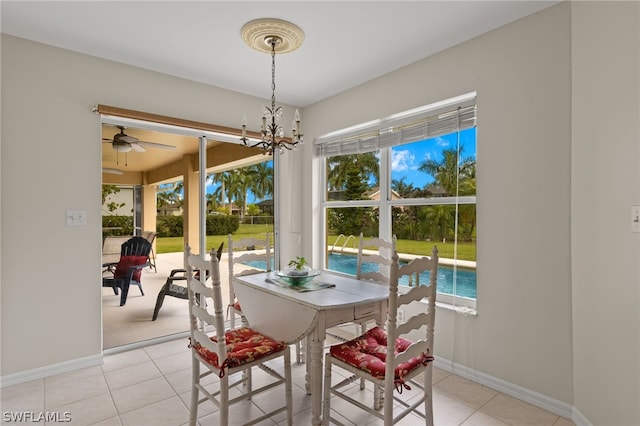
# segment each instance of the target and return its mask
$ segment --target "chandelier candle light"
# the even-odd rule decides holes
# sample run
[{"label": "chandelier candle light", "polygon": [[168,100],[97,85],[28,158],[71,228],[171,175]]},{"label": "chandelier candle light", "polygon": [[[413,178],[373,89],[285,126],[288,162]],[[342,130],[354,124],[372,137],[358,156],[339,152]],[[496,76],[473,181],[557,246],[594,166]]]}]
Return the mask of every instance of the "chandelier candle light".
[{"label": "chandelier candle light", "polygon": [[287,150],[291,150],[304,141],[301,129],[301,121],[299,112],[296,108],[294,119],[292,123],[292,136],[290,140],[284,138],[284,129],[279,123],[283,113],[281,106],[276,107],[275,88],[275,57],[276,53],[287,53],[297,49],[301,45],[305,35],[300,28],[293,24],[286,21],[275,19],[257,19],[249,22],[242,27],[241,34],[246,44],[259,51],[266,53],[270,52],[272,59],[272,93],[270,106],[265,106],[261,121],[261,140],[254,142],[247,138],[246,131],[246,116],[243,117],[242,126],[242,143],[249,147],[260,147],[271,156],[276,149],[282,154]]}]

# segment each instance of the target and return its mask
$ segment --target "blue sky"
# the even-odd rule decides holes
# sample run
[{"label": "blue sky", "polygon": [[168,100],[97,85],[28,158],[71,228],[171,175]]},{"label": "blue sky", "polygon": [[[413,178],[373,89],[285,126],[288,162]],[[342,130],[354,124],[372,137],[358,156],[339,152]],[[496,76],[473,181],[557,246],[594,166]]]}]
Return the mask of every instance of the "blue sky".
[{"label": "blue sky", "polygon": [[[457,134],[453,133],[444,136],[420,141],[396,147],[392,149],[392,180],[399,180],[404,176],[406,185],[410,183],[416,188],[422,188],[429,183],[433,182],[433,178],[425,172],[418,171],[418,168],[423,161],[431,159],[438,161],[442,160],[442,151],[448,149],[455,148],[457,144]],[[463,147],[462,158],[476,157],[476,137],[475,128],[460,131],[460,142]]]}]

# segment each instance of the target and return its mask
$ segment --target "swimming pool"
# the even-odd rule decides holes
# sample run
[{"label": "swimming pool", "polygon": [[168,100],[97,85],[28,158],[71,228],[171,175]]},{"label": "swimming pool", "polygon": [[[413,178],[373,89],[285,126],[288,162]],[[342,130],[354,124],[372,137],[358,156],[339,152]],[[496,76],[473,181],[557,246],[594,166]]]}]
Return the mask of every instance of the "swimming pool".
[{"label": "swimming pool", "polygon": [[[461,297],[476,298],[476,274],[474,270],[458,268],[456,271],[456,295]],[[327,269],[348,274],[355,275],[357,262],[356,256],[344,254],[330,253],[328,257],[328,265]],[[453,294],[453,281],[454,271],[452,267],[440,264],[438,268],[438,276],[437,278],[438,292],[448,294]],[[364,272],[375,271],[379,271],[379,264],[364,262],[362,266]],[[420,277],[420,281],[424,283],[428,283],[430,272],[424,272]],[[405,276],[400,279],[400,285],[408,285],[408,277]]]},{"label": "swimming pool", "polygon": [[[476,271],[469,269],[459,268],[455,271],[456,279],[456,295],[475,299],[477,294],[476,279]],[[356,271],[357,260],[355,255],[342,254],[338,253],[329,253],[327,269],[334,271],[352,275],[355,275]],[[448,294],[453,294],[454,271],[452,267],[440,264],[438,270],[438,276],[437,280],[438,288],[438,292]],[[364,272],[374,271],[378,271],[379,265],[375,263],[364,262],[363,267]],[[256,268],[265,269],[265,261],[247,262],[248,265]],[[425,271],[420,277],[420,281],[424,283],[428,282],[430,273]],[[407,285],[408,281],[406,276],[401,279],[400,284]]]}]

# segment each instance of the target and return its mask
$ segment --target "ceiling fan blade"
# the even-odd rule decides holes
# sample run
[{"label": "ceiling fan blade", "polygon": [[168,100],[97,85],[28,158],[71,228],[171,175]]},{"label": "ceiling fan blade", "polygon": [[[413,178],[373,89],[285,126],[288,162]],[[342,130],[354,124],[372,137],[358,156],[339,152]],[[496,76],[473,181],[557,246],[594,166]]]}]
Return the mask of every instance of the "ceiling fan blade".
[{"label": "ceiling fan blade", "polygon": [[113,168],[102,168],[102,172],[105,173],[109,174],[120,175],[124,174],[121,170]]},{"label": "ceiling fan blade", "polygon": [[139,152],[145,152],[146,150],[144,147],[139,144],[139,142],[137,143],[130,143],[132,150]]},{"label": "ceiling fan blade", "polygon": [[117,134],[114,136],[114,140],[121,142],[134,143],[138,141],[138,139],[134,137],[125,134],[119,133],[121,134]]},{"label": "ceiling fan blade", "polygon": [[140,145],[151,148],[163,149],[168,150],[175,150],[176,148],[175,146],[171,145],[162,144],[153,142],[142,141],[138,141],[137,144]]}]

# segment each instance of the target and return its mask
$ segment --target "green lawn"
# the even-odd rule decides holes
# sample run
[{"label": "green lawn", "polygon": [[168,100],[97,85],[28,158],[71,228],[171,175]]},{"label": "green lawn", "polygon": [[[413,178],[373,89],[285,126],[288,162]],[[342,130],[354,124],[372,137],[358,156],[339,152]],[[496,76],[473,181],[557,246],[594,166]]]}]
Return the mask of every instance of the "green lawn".
[{"label": "green lawn", "polygon": [[[407,240],[397,240],[397,252],[421,255],[430,255],[433,245],[437,245],[440,257],[449,258],[454,258],[454,244],[451,242],[434,242]],[[165,237],[156,239],[156,252],[159,254],[164,253],[179,252],[183,252],[184,241],[183,237]],[[248,237],[263,238],[265,233],[269,232],[273,233],[273,229],[271,225],[243,225],[233,235],[234,240]],[[476,260],[476,243],[460,243],[459,241],[457,256],[459,260]],[[219,247],[220,243],[224,241],[226,246],[228,239],[228,235],[217,235],[213,236],[207,236],[206,247],[207,251]],[[353,248],[357,247],[357,240],[352,238],[347,246]],[[335,236],[329,236],[328,246],[333,245],[337,237]],[[337,245],[342,248],[342,241]]]},{"label": "green lawn", "polygon": [[[269,232],[273,233],[273,225],[259,225],[241,224],[239,230],[235,233],[233,235],[234,240],[237,239],[252,237],[264,239],[265,232]],[[182,252],[184,248],[184,237],[158,237],[156,240],[156,252],[159,254],[177,252]],[[228,240],[228,235],[216,235],[212,236],[207,236],[206,246],[206,250],[209,251],[213,248],[218,248],[221,242],[225,242],[225,248]]]},{"label": "green lawn", "polygon": [[[454,246],[453,242],[434,242],[410,240],[398,239],[396,245],[398,253],[406,253],[418,255],[425,255],[430,256],[434,245],[437,245],[439,257],[448,258],[454,258]],[[475,242],[471,243],[465,243],[459,242],[458,247],[457,258],[461,260],[467,260],[476,261],[476,246]],[[357,248],[358,243],[357,239],[352,238],[346,247],[353,248]],[[328,245],[332,246],[338,237],[336,236],[328,236]],[[341,248],[344,242],[344,238],[336,246]]]}]

